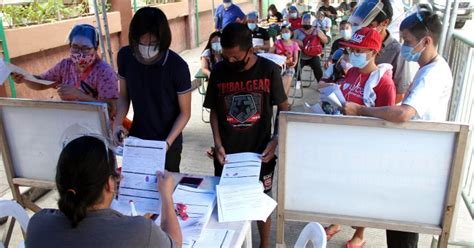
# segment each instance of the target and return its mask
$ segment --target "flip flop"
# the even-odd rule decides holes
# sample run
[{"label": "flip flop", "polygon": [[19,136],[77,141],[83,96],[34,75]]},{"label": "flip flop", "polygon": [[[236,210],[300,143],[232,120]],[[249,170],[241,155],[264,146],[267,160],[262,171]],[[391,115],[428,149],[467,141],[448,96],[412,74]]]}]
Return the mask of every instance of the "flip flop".
[{"label": "flip flop", "polygon": [[365,241],[360,245],[351,245],[349,240],[348,242],[347,240],[346,247],[347,248],[363,248],[364,244],[365,246]]},{"label": "flip flop", "polygon": [[329,227],[325,227],[324,229],[326,233],[327,239],[327,241],[331,240],[334,235],[341,231],[341,228],[340,228],[337,230],[331,233],[328,232],[330,228]]}]

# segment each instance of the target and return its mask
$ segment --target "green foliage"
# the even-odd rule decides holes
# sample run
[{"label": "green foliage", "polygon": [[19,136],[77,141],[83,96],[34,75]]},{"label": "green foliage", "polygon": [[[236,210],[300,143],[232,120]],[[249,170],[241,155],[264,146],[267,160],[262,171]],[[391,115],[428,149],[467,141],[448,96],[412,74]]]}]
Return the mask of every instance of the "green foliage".
[{"label": "green foliage", "polygon": [[[48,23],[61,20],[68,19],[85,15],[89,15],[89,7],[87,1],[78,1],[78,3],[70,4],[66,4],[61,0],[34,0],[32,3],[23,5],[8,5],[0,6],[0,11],[4,14],[5,25],[12,27],[25,26],[35,24]],[[110,10],[110,4],[109,0],[105,9]],[[99,2],[99,12],[101,12],[101,6]]]}]

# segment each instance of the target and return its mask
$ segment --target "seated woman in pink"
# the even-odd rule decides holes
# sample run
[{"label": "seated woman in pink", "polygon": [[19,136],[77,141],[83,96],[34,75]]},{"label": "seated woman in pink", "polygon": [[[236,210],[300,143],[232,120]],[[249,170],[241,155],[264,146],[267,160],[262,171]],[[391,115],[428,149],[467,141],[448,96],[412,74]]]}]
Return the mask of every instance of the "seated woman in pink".
[{"label": "seated woman in pink", "polygon": [[75,101],[102,101],[108,103],[111,116],[113,116],[115,112],[116,99],[118,98],[118,81],[116,73],[106,62],[99,58],[97,51],[99,43],[99,38],[96,30],[93,26],[86,24],[76,25],[69,34],[70,57],[64,59],[46,72],[36,77],[42,79],[57,82],[48,86],[31,82],[23,78],[23,76],[13,73],[13,78],[16,83],[24,83],[30,88],[36,90],[42,90],[52,88],[57,88],[57,92],[62,100]]},{"label": "seated woman in pink", "polygon": [[287,58],[285,67],[282,71],[282,79],[285,91],[287,95],[288,95],[293,77],[295,73],[295,67],[298,61],[298,57],[300,49],[296,41],[292,40],[292,32],[289,24],[285,24],[287,25],[282,25],[281,31],[281,35],[282,39],[277,40],[274,45],[274,46],[270,48],[269,52],[288,57]]}]

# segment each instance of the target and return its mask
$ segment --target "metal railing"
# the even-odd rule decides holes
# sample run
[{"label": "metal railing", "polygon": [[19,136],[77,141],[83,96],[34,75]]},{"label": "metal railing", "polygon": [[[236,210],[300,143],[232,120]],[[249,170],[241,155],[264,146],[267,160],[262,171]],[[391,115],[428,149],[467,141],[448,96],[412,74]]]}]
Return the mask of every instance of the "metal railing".
[{"label": "metal railing", "polygon": [[[452,121],[468,123],[474,127],[474,41],[462,35],[458,32],[454,32],[448,48],[447,59],[452,71],[454,82],[450,107],[447,120]],[[474,153],[473,140],[474,134],[469,137],[469,145],[466,160],[466,172],[464,177],[461,182],[462,192],[462,197],[469,211],[472,218],[474,219]]]}]

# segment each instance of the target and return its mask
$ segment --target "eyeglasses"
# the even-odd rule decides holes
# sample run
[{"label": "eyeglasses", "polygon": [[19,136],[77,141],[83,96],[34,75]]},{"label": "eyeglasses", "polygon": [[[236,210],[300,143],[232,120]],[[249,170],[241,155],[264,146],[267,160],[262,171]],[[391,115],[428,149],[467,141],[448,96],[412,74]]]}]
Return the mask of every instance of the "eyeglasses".
[{"label": "eyeglasses", "polygon": [[89,53],[92,49],[95,49],[92,47],[73,45],[75,44],[71,45],[71,51],[74,52],[79,52],[85,54]]}]

